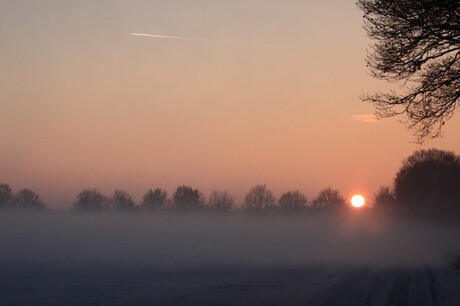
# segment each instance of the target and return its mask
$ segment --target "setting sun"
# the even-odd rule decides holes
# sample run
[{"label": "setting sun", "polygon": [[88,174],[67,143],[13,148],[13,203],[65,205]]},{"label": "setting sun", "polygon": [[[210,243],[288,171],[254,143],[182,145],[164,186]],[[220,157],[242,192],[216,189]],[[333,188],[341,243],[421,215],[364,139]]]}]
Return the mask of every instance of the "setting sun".
[{"label": "setting sun", "polygon": [[352,199],[351,197],[351,202],[352,206],[356,208],[360,208],[360,207],[364,206],[365,202],[365,198],[361,195],[359,194],[355,194],[357,195],[353,195]]}]

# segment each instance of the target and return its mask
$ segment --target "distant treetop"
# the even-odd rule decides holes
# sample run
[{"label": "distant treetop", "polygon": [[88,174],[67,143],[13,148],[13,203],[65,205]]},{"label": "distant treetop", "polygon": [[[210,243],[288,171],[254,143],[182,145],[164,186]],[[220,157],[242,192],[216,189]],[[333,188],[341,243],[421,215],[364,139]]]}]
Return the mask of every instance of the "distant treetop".
[{"label": "distant treetop", "polygon": [[205,200],[203,195],[200,191],[189,186],[182,185],[177,188],[173,196],[173,205],[176,210],[191,211],[197,210],[203,208]]},{"label": "distant treetop", "polygon": [[0,184],[0,208],[9,208],[13,207],[14,203],[14,196],[12,190],[9,185],[5,184]]},{"label": "distant treetop", "polygon": [[18,191],[15,195],[14,200],[15,205],[19,208],[30,209],[44,209],[45,205],[42,201],[37,193],[29,189],[23,189]]},{"label": "distant treetop", "polygon": [[274,208],[276,203],[276,199],[273,195],[271,191],[264,185],[256,185],[249,190],[245,197],[242,209],[249,212],[257,212],[266,211]]},{"label": "distant treetop", "polygon": [[155,210],[160,209],[166,206],[168,195],[167,197],[167,192],[163,190],[160,188],[156,188],[155,190],[149,189],[144,195],[141,203],[141,207],[148,209]]},{"label": "distant treetop", "polygon": [[313,202],[313,208],[316,210],[334,210],[340,208],[342,208],[346,206],[346,202],[344,197],[340,194],[340,192],[336,190],[329,187],[320,191],[318,195],[314,201]]},{"label": "distant treetop", "polygon": [[281,195],[278,201],[279,207],[280,210],[289,212],[300,211],[306,209],[308,203],[307,199],[300,191],[296,190],[294,191],[290,191],[285,193]]},{"label": "distant treetop", "polygon": [[108,208],[108,198],[96,189],[85,189],[78,194],[75,201],[73,205],[73,209],[80,211],[100,211],[104,210]]}]

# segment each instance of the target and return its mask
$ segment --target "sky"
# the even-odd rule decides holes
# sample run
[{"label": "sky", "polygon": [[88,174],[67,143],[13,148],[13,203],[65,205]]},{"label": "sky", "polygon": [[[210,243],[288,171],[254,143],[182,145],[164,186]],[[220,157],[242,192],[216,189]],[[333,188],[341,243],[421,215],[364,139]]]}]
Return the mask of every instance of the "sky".
[{"label": "sky", "polygon": [[[171,195],[178,185],[190,185],[206,194],[213,190],[227,190],[240,201],[252,185],[266,184],[277,197],[286,191],[298,189],[312,199],[325,187],[337,188],[346,198],[358,191],[371,198],[380,186],[390,185],[402,161],[416,150],[434,147],[460,153],[460,116],[454,116],[446,125],[443,138],[429,141],[422,146],[414,143],[415,138],[398,119],[372,120],[373,106],[359,99],[364,94],[387,89],[392,85],[372,78],[366,68],[365,58],[371,43],[362,27],[362,14],[352,1],[322,0],[192,0],[140,1],[0,0],[0,182],[8,184],[15,190],[27,187],[38,192],[49,207],[65,208],[71,205],[77,193],[86,188],[97,188],[108,195],[118,188],[128,190],[138,202],[149,188],[163,188]],[[185,39],[133,35],[129,33],[141,33]]]}]

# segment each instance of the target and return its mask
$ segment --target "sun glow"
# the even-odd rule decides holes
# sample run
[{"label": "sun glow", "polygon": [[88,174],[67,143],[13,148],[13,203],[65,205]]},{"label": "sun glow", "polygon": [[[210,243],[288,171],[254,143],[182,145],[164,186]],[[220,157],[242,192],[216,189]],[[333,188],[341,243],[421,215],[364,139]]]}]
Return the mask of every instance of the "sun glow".
[{"label": "sun glow", "polygon": [[352,196],[351,201],[351,205],[356,208],[360,208],[360,207],[364,206],[365,202],[365,198],[361,195],[360,194],[356,194]]}]

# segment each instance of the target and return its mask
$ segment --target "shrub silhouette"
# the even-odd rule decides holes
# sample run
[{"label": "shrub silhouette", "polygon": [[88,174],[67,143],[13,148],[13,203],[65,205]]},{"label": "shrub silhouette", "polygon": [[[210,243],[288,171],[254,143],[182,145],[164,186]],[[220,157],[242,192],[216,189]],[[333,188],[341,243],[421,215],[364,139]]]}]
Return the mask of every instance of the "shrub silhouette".
[{"label": "shrub silhouette", "polygon": [[5,184],[0,184],[0,208],[12,208],[14,205],[14,196],[12,190],[9,185]]},{"label": "shrub silhouette", "polygon": [[30,209],[44,209],[45,205],[42,201],[37,193],[29,189],[22,189],[17,192],[14,197],[14,201],[15,205],[19,208]]},{"label": "shrub silhouette", "polygon": [[118,189],[116,190],[115,190],[109,202],[110,202],[110,208],[113,210],[123,211],[132,210],[135,208],[135,204],[130,194],[123,190]]},{"label": "shrub silhouette", "polygon": [[320,192],[316,198],[313,202],[313,208],[318,211],[336,210],[341,208],[346,207],[346,202],[343,196],[336,190],[329,187],[320,191]]},{"label": "shrub silhouette", "polygon": [[395,204],[396,200],[393,191],[387,186],[382,186],[375,195],[373,200],[374,208],[381,209],[390,209],[395,207]]},{"label": "shrub silhouette", "polygon": [[212,191],[210,195],[208,200],[207,207],[211,210],[217,212],[227,212],[231,210],[234,205],[235,200],[234,199],[227,191],[219,192],[221,191]]},{"label": "shrub silhouette", "polygon": [[242,208],[244,211],[253,212],[260,212],[270,210],[274,208],[276,203],[276,199],[273,195],[271,191],[264,185],[256,185],[249,190],[245,197],[244,202]]},{"label": "shrub silhouette", "polygon": [[141,207],[148,209],[160,209],[164,207],[167,203],[167,192],[159,188],[158,188],[154,190],[150,189],[144,195],[141,203]]},{"label": "shrub silhouette", "polygon": [[281,211],[290,212],[296,212],[304,210],[307,208],[307,199],[300,191],[296,190],[294,191],[290,191],[285,193],[281,195],[278,201],[278,206]]},{"label": "shrub silhouette", "polygon": [[100,192],[96,189],[85,189],[78,194],[76,200],[73,205],[73,209],[79,211],[101,211],[107,208],[108,201],[106,197]]},{"label": "shrub silhouette", "polygon": [[198,189],[194,189],[189,186],[182,185],[177,188],[173,196],[173,208],[177,210],[190,211],[198,210],[204,207],[204,197],[202,193],[200,193]]}]

